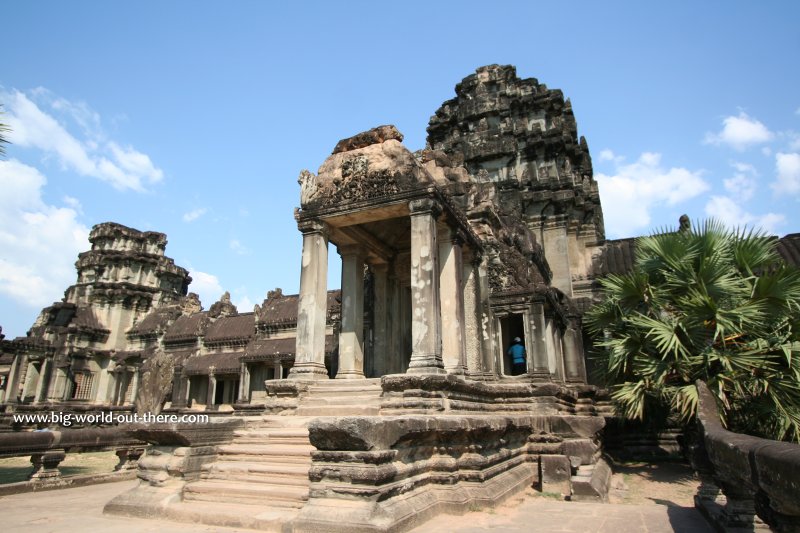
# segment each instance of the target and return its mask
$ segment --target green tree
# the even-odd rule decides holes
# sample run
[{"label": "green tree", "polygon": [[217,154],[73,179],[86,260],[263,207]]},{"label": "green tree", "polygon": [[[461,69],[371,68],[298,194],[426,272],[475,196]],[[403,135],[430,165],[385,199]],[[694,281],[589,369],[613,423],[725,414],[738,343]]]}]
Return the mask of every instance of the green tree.
[{"label": "green tree", "polygon": [[800,441],[800,271],[784,263],[777,251],[777,239],[760,231],[730,230],[710,219],[697,230],[684,223],[678,232],[667,231],[637,239],[634,270],[624,275],[611,275],[601,281],[606,299],[587,313],[586,323],[596,340],[597,358],[620,414],[628,418],[641,420],[670,411],[688,422],[695,416],[697,404],[696,379],[705,381],[717,399],[729,428],[778,440]]}]

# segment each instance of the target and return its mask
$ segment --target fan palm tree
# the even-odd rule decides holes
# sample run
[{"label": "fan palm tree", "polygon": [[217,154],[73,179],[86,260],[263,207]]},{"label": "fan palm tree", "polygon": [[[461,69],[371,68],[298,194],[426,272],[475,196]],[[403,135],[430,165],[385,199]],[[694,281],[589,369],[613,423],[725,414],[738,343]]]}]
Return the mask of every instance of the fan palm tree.
[{"label": "fan palm tree", "polygon": [[697,405],[696,379],[704,380],[715,395],[729,428],[779,440],[800,441],[800,271],[785,264],[777,252],[777,239],[757,230],[729,230],[715,220],[708,220],[697,230],[685,226],[678,232],[667,231],[637,239],[634,270],[622,275],[611,275],[601,281],[606,299],[587,313],[586,322],[595,338],[603,373],[620,413],[627,418],[642,420],[666,409],[688,421],[695,416]]}]

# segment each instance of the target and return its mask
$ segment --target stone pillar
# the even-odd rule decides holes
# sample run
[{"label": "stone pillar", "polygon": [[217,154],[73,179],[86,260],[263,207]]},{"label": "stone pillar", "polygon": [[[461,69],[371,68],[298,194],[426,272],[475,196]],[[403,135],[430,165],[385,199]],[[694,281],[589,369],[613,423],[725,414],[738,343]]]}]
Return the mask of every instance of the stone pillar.
[{"label": "stone pillar", "polygon": [[401,373],[403,370],[403,341],[402,337],[403,327],[403,318],[402,314],[403,306],[401,300],[403,296],[400,281],[393,275],[389,280],[388,320],[387,357],[386,369],[388,374]]},{"label": "stone pillar", "polygon": [[139,385],[139,367],[135,366],[134,365],[132,375],[132,381],[131,390],[132,388],[131,397],[131,402],[134,406],[137,401],[137,397]]},{"label": "stone pillar", "polygon": [[583,346],[580,324],[576,320],[572,320],[568,325],[563,336],[564,361],[565,365],[565,379],[567,382],[586,383],[586,373]]},{"label": "stone pillar", "polygon": [[244,403],[249,400],[250,392],[250,374],[249,369],[246,362],[241,362],[240,367],[240,381],[239,392],[237,400],[240,403]]},{"label": "stone pillar", "polygon": [[472,257],[470,261],[463,264],[463,279],[465,279],[463,291],[464,313],[465,318],[464,325],[465,353],[467,365],[467,374],[471,377],[483,380],[481,353],[481,340],[479,314],[480,314],[479,297],[477,285],[477,278],[478,262]]},{"label": "stone pillar", "polygon": [[449,228],[444,228],[438,235],[439,241],[438,246],[440,274],[440,301],[442,328],[442,356],[444,367],[448,373],[462,375],[466,374],[466,361],[464,331],[465,319],[462,286],[462,270],[463,266],[462,247],[462,240]]},{"label": "stone pillar", "polygon": [[[175,367],[175,370],[173,376],[172,408],[184,408],[187,406],[188,386],[188,378],[183,373],[183,366]],[[121,389],[121,394],[123,395],[120,399],[120,404],[124,404],[124,392],[125,388],[124,385]]]},{"label": "stone pillar", "polygon": [[494,365],[496,351],[494,322],[490,306],[489,295],[488,258],[484,256],[477,267],[478,271],[478,278],[477,283],[480,329],[482,370],[484,379],[495,379],[498,374]]},{"label": "stone pillar", "polygon": [[40,370],[39,379],[37,385],[37,389],[34,400],[34,403],[39,403],[47,399],[46,395],[47,391],[53,364],[52,358],[48,357],[43,360]]},{"label": "stone pillar", "polygon": [[10,404],[14,404],[18,402],[19,377],[22,365],[27,365],[27,355],[18,355],[13,359],[8,378],[8,383],[6,384],[5,403]]},{"label": "stone pillar", "polygon": [[550,217],[544,222],[542,232],[542,240],[546,258],[552,272],[552,285],[568,296],[572,296],[572,288],[567,230],[567,220],[565,215],[556,215]]},{"label": "stone pillar", "polygon": [[282,379],[282,374],[283,368],[282,364],[280,360],[276,360],[274,363],[273,373],[274,377],[274,379]]},{"label": "stone pillar", "polygon": [[295,379],[327,379],[328,375],[324,364],[325,348],[325,330],[327,314],[327,279],[328,257],[328,238],[325,225],[319,221],[307,221],[300,224],[299,228],[303,235],[303,244],[298,312],[295,362],[288,377]]},{"label": "stone pillar", "polygon": [[445,373],[442,360],[440,300],[439,295],[439,277],[436,223],[440,208],[436,201],[431,199],[412,200],[409,204],[411,215],[411,255],[412,327],[412,353],[408,373]]},{"label": "stone pillar", "polygon": [[353,379],[364,378],[364,346],[363,337],[364,323],[363,319],[364,309],[364,250],[358,246],[341,246],[339,250],[342,257],[342,288],[341,327],[339,338],[339,364],[336,379]]},{"label": "stone pillar", "polygon": [[389,349],[388,304],[387,300],[388,294],[388,265],[384,264],[371,265],[373,276],[373,291],[374,295],[373,308],[373,370],[376,378],[389,373],[389,360],[390,356]]},{"label": "stone pillar", "polygon": [[214,373],[215,368],[212,365],[209,369],[206,404],[207,407],[214,405],[214,400],[216,393],[217,381],[216,377]]},{"label": "stone pillar", "polygon": [[550,373],[548,363],[546,322],[543,302],[535,302],[531,305],[530,324],[530,330],[533,341],[532,344],[533,349],[528,358],[528,370],[535,378],[549,380]]},{"label": "stone pillar", "polygon": [[548,328],[551,334],[552,342],[552,358],[555,378],[560,381],[564,381],[564,362],[562,340],[562,335],[558,323],[554,317],[548,320]]}]

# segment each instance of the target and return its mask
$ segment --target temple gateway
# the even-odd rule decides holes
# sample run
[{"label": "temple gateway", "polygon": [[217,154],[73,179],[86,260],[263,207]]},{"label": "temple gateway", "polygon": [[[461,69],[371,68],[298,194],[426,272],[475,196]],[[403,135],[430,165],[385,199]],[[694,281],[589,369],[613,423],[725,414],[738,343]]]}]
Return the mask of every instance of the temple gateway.
[{"label": "temple gateway", "polygon": [[[497,503],[530,486],[572,499],[605,500],[610,474],[597,437],[609,407],[588,382],[581,316],[597,297],[596,277],[630,269],[632,240],[605,241],[601,206],[586,140],[579,135],[569,99],[533,79],[519,79],[513,66],[490,65],[465,78],[430,119],[426,149],[413,152],[403,145],[403,135],[393,126],[381,126],[340,141],[316,173],[300,172],[300,206],[294,214],[303,240],[299,295],[286,295],[278,288],[251,312],[239,312],[226,293],[206,311],[190,288],[189,273],[165,256],[166,236],[110,223],[96,225],[90,234],[91,250],[79,255],[77,282],[66,291],[63,301],[44,309],[26,337],[2,342],[0,398],[7,412],[107,409],[210,413],[211,423],[201,427],[177,424],[123,428],[153,445],[139,463],[139,486],[107,503],[106,512],[271,530],[314,531],[397,531],[409,529],[440,512],[456,513]],[[342,260],[342,283],[326,279],[332,243]]]}]

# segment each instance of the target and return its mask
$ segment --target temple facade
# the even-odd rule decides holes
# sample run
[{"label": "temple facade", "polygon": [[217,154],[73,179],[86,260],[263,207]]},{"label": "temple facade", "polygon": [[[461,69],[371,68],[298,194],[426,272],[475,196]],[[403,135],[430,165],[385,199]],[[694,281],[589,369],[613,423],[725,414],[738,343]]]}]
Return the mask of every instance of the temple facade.
[{"label": "temple facade", "polygon": [[[289,296],[276,289],[254,312],[239,313],[226,295],[204,312],[195,294],[188,294],[189,274],[164,255],[167,236],[110,223],[96,225],[90,236],[92,248],[77,261],[78,281],[66,291],[64,300],[44,310],[26,337],[3,344],[14,357],[5,381],[4,401],[8,404],[64,403],[129,407],[135,400],[146,360],[156,353],[167,354],[175,371],[171,389],[165,396],[167,407],[215,408],[263,401],[266,379],[370,378],[399,373],[447,373],[484,381],[512,377],[508,348],[517,337],[525,347],[525,373],[514,378],[586,383],[580,312],[591,295],[591,265],[603,240],[602,214],[586,141],[579,137],[569,100],[533,79],[519,80],[513,67],[488,66],[463,80],[456,88],[457,97],[444,103],[430,120],[427,148],[413,153],[402,145],[402,135],[392,126],[379,127],[339,143],[317,173],[301,172],[301,206],[296,215],[303,242],[300,295]],[[342,262],[341,293],[329,291],[327,276],[329,244],[334,244]]]}]

